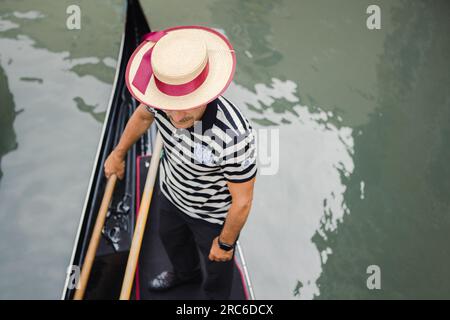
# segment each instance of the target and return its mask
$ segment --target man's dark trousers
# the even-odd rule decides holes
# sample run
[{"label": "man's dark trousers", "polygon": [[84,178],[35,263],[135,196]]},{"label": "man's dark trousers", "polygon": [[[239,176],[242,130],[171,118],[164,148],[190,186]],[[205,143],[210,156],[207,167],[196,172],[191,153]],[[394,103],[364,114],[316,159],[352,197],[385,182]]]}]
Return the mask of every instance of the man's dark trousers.
[{"label": "man's dark trousers", "polygon": [[234,268],[234,250],[232,260],[224,262],[212,261],[208,258],[214,238],[218,237],[223,226],[218,224],[211,223],[200,219],[193,218],[182,212],[169,201],[162,193],[159,193],[160,201],[160,222],[159,231],[161,239],[173,267],[173,271],[181,278],[187,278],[200,270],[200,259],[197,248],[197,245],[205,262],[207,277],[204,283],[204,290],[208,299],[229,299],[231,290]]}]

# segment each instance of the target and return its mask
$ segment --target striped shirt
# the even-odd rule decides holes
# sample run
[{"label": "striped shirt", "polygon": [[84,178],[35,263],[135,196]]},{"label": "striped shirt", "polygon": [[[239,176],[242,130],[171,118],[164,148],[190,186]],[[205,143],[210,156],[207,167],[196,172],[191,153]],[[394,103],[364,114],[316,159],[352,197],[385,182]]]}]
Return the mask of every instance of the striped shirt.
[{"label": "striped shirt", "polygon": [[187,129],[179,129],[174,126],[164,111],[154,108],[146,107],[148,111],[154,114],[157,126],[162,136],[164,154],[161,161],[160,172],[160,189],[167,199],[183,212],[191,217],[205,220],[211,223],[223,224],[231,204],[231,196],[226,182],[240,183],[245,182],[253,178],[257,173],[255,132],[247,119],[236,106],[222,96],[220,96],[208,104],[202,118],[191,127]]}]

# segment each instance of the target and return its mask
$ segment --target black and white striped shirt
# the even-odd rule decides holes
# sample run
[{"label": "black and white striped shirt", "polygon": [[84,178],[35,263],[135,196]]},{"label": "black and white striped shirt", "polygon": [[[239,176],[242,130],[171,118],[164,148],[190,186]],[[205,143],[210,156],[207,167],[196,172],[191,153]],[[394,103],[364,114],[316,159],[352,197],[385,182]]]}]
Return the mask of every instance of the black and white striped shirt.
[{"label": "black and white striped shirt", "polygon": [[163,138],[164,152],[160,167],[160,188],[164,195],[180,210],[191,217],[205,220],[211,223],[223,224],[231,204],[231,196],[227,185],[227,181],[238,183],[247,181],[253,178],[257,173],[255,132],[249,122],[236,106],[222,96],[220,96],[208,104],[201,120],[196,122],[193,127],[186,129],[178,129],[174,127],[164,111],[153,108],[147,107],[148,111],[154,114],[157,126]]}]

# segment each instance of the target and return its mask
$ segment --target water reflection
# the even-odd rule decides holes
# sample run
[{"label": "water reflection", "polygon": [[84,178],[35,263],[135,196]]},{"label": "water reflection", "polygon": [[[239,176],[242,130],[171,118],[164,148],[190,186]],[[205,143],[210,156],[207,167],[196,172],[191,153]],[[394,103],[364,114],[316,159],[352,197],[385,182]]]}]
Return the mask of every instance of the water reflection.
[{"label": "water reflection", "polygon": [[[295,297],[310,299],[320,294],[317,281],[322,271],[322,265],[332,251],[329,247],[318,249],[312,239],[318,231],[325,240],[328,232],[335,231],[339,222],[348,211],[344,199],[346,187],[341,181],[341,175],[347,176],[352,173],[354,166],[352,157],[353,149],[352,129],[343,126],[339,127],[332,124],[333,113],[321,111],[310,112],[308,107],[301,105],[296,95],[301,89],[293,82],[274,79],[271,85],[257,84],[253,92],[239,85],[234,85],[229,89],[230,98],[240,106],[251,106],[245,112],[259,126],[268,124],[261,119],[270,119],[271,124],[283,124],[279,127],[280,139],[279,172],[275,175],[258,177],[252,214],[242,238],[257,296],[260,299],[291,299]],[[274,107],[278,104],[290,105],[291,113],[279,113]],[[267,107],[262,115],[259,111],[263,106]]]},{"label": "water reflection", "polygon": [[[32,12],[15,12],[10,18],[15,18],[14,22],[9,21],[3,14],[0,18],[1,26],[5,36],[0,38],[0,81],[1,85],[0,130],[0,155],[2,176],[0,182],[0,256],[0,298],[58,298],[62,287],[71,250],[101,128],[101,121],[109,98],[111,85],[91,75],[79,75],[72,70],[74,66],[87,63],[93,59],[71,59],[68,51],[54,52],[38,46],[36,41],[27,35],[17,33],[16,29],[21,31],[20,19],[39,19],[42,15]],[[110,70],[114,68],[114,59],[106,60]]]},{"label": "water reflection", "polygon": [[[322,299],[332,298],[375,299],[441,299],[449,297],[450,279],[447,274],[450,267],[450,252],[448,241],[450,198],[450,172],[448,162],[450,155],[448,144],[450,140],[450,101],[448,64],[450,60],[449,21],[450,3],[446,1],[401,1],[388,13],[394,17],[392,27],[384,44],[384,50],[376,66],[379,91],[377,112],[372,114],[368,123],[356,129],[354,135],[355,169],[352,175],[343,182],[347,188],[344,199],[353,214],[340,225],[338,233],[328,233],[328,243],[332,243],[333,253],[325,264],[319,281]],[[367,268],[372,265],[379,266],[381,271],[381,290],[368,290],[366,283],[368,277]],[[317,236],[315,241],[320,249],[329,246]],[[361,198],[361,188],[364,192]]]}]

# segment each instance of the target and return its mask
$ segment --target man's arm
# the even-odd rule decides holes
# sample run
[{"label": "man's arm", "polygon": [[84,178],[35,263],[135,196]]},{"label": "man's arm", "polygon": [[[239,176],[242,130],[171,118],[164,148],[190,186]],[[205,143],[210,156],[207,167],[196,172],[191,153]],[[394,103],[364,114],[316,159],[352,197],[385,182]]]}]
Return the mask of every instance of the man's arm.
[{"label": "man's arm", "polygon": [[234,244],[247,219],[252,205],[254,185],[256,177],[254,177],[250,180],[242,183],[234,183],[228,182],[228,187],[232,198],[232,202],[222,231],[219,237],[215,238],[210,252],[209,259],[217,261],[226,261],[232,259],[233,250],[227,251],[220,249],[218,243],[218,239],[220,236],[220,241],[227,244]]},{"label": "man's arm", "polygon": [[105,175],[108,179],[112,174],[116,174],[121,179],[123,178],[125,165],[124,159],[131,146],[146,132],[153,122],[154,118],[154,115],[146,110],[146,107],[142,104],[140,104],[131,117],[128,122],[118,144],[108,157],[104,164],[105,171]]}]

